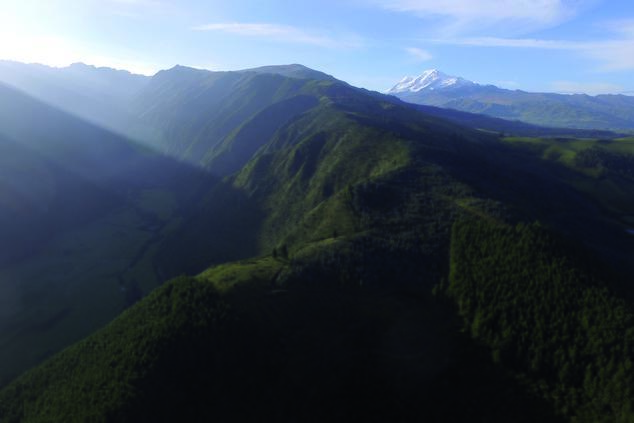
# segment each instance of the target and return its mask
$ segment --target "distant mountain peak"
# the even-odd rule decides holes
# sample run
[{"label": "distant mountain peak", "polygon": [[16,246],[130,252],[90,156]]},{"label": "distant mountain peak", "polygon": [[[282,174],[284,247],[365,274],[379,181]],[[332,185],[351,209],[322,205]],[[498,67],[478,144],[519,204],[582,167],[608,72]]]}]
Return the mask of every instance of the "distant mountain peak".
[{"label": "distant mountain peak", "polygon": [[[256,74],[265,74],[278,75],[286,77],[306,79],[327,80],[336,80],[332,76],[316,70],[312,69],[300,64],[289,64],[287,65],[275,65],[265,66],[234,71],[224,71],[229,73]],[[223,71],[214,71],[179,65],[176,65],[169,69],[160,71],[156,74],[162,76],[168,75],[177,75],[204,76],[208,74],[219,73]]]},{"label": "distant mountain peak", "polygon": [[159,73],[163,72],[180,73],[212,73],[213,71],[205,69],[192,67],[178,64],[177,64],[172,67],[168,69],[160,70]]},{"label": "distant mountain peak", "polygon": [[333,76],[327,74],[310,68],[300,64],[289,64],[285,65],[277,65],[265,66],[243,70],[242,72],[251,72],[263,74],[275,74],[288,77],[308,79],[327,80],[336,80]]},{"label": "distant mountain peak", "polygon": [[66,67],[71,68],[90,68],[95,69],[96,67],[92,65],[89,65],[85,63],[81,62],[75,62]]},{"label": "distant mountain peak", "polygon": [[407,76],[402,79],[393,87],[387,92],[390,94],[394,94],[399,93],[410,92],[414,93],[426,90],[432,91],[433,90],[449,88],[456,88],[466,86],[474,85],[476,84],[463,78],[449,75],[442,72],[437,69],[430,69],[424,71],[421,75],[413,77]]}]

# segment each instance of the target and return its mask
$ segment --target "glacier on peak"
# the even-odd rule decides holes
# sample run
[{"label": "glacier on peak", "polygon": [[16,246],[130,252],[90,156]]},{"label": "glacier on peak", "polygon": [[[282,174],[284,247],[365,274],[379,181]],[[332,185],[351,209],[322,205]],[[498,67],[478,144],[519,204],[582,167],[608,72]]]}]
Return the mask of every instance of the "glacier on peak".
[{"label": "glacier on peak", "polygon": [[419,92],[425,90],[431,90],[447,88],[454,88],[472,85],[476,84],[460,77],[448,75],[436,69],[430,69],[425,71],[420,75],[415,77],[407,76],[403,78],[393,87],[386,93],[391,94],[410,92]]}]

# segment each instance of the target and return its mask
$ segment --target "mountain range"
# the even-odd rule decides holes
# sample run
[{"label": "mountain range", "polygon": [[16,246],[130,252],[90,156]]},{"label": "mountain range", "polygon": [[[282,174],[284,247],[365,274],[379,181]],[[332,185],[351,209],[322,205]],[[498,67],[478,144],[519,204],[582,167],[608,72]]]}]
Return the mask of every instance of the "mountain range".
[{"label": "mountain range", "polygon": [[631,278],[634,140],[609,131],[557,129],[404,102],[394,97],[361,89],[300,65],[275,66],[231,72],[214,72],[177,66],[148,77],[80,64],[60,69],[4,62],[0,67],[0,177],[0,232],[0,285],[0,421],[419,421],[627,421],[632,418],[632,343]]},{"label": "mountain range", "polygon": [[386,93],[399,97],[406,102],[447,108],[467,112],[486,115],[509,120],[517,120],[540,126],[584,129],[627,130],[634,130],[634,97],[623,95],[602,95],[592,96],[581,94],[532,93],[519,90],[509,90],[490,85],[482,85],[432,69],[424,72],[419,77],[405,77]]}]

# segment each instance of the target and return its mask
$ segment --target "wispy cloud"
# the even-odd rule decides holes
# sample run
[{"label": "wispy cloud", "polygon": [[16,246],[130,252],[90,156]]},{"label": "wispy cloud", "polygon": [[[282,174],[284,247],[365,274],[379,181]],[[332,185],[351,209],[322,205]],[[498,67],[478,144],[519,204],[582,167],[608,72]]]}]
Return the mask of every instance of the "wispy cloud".
[{"label": "wispy cloud", "polygon": [[553,50],[579,50],[583,49],[584,43],[556,40],[549,40],[526,38],[509,38],[487,37],[478,37],[474,38],[458,38],[434,39],[429,41],[439,44],[484,47],[497,47],[520,48],[552,49]]},{"label": "wispy cloud", "polygon": [[552,91],[567,94],[576,94],[583,93],[592,95],[610,93],[621,93],[625,90],[622,86],[615,84],[598,82],[600,83],[591,83],[567,81],[556,81],[551,84]]},{"label": "wispy cloud", "polygon": [[117,4],[127,5],[132,6],[147,7],[151,7],[153,8],[163,6],[163,3],[157,0],[108,0],[111,2]]},{"label": "wispy cloud", "polygon": [[412,47],[407,47],[409,48],[405,48],[405,50],[408,54],[419,62],[429,61],[433,58],[432,54],[426,50],[420,48]]},{"label": "wispy cloud", "polygon": [[[599,62],[598,70],[607,71],[634,70],[634,33],[632,36],[594,41],[577,41],[522,38],[503,38],[491,37],[469,38],[454,38],[427,40],[438,44],[483,47],[522,48],[531,49],[560,50],[573,52],[581,56]],[[620,26],[616,35],[626,34]],[[634,32],[634,25],[632,31]]]},{"label": "wispy cloud", "polygon": [[634,38],[626,40],[621,40],[598,42],[589,44],[583,51],[584,55],[599,62],[600,64],[600,70],[609,71],[617,71],[634,70]]},{"label": "wispy cloud", "polygon": [[594,25],[604,31],[614,33],[626,38],[634,38],[634,19],[619,19],[615,20],[612,20],[600,22]]},{"label": "wispy cloud", "polygon": [[493,84],[499,87],[510,89],[516,89],[520,87],[520,85],[517,81],[511,80],[502,80],[498,81],[494,81]]},{"label": "wispy cloud", "polygon": [[173,16],[184,13],[180,6],[179,2],[168,2],[164,0],[101,0],[104,13],[137,20],[144,20],[154,16]]},{"label": "wispy cloud", "polygon": [[256,37],[281,42],[305,44],[329,48],[342,48],[359,47],[362,43],[360,38],[352,36],[336,37],[309,32],[303,29],[292,26],[265,23],[224,22],[226,23],[214,23],[193,27],[192,29],[196,31],[210,31],[221,32],[248,37]]},{"label": "wispy cloud", "polygon": [[443,26],[446,32],[458,33],[471,31],[475,27],[480,28],[498,25],[515,28],[532,29],[554,25],[558,24],[574,16],[582,6],[592,0],[442,0],[371,0],[372,4],[397,12],[410,13],[423,18],[444,18]]}]

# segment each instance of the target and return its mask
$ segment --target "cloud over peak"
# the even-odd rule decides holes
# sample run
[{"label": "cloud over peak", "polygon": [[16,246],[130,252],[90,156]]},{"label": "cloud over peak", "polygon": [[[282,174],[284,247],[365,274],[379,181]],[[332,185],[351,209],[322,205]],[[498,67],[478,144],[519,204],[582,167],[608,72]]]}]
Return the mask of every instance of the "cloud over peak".
[{"label": "cloud over peak", "polygon": [[420,62],[428,61],[432,59],[433,57],[431,53],[426,50],[420,48],[414,47],[408,47],[404,49],[409,55],[415,59]]},{"label": "cloud over peak", "polygon": [[294,26],[265,23],[223,22],[196,26],[191,29],[197,31],[203,31],[222,32],[241,36],[254,37],[282,42],[305,44],[321,47],[331,48],[352,47],[358,47],[360,43],[359,39],[347,38],[337,38],[330,36],[310,32]]}]

